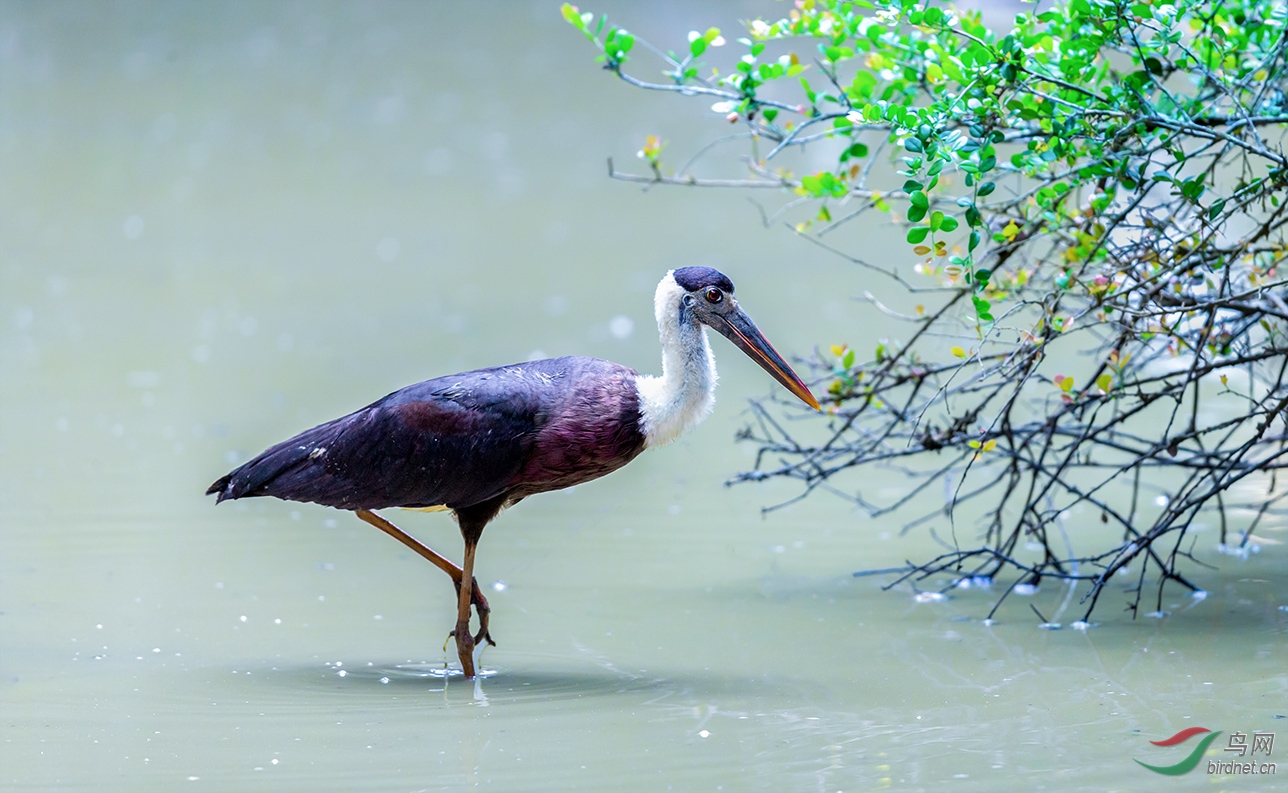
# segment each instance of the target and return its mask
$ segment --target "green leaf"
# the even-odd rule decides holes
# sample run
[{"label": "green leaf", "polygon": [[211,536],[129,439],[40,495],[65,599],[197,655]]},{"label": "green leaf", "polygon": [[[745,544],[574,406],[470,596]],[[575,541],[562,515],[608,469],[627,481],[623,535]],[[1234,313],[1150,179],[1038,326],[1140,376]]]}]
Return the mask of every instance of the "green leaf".
[{"label": "green leaf", "polygon": [[913,206],[924,209],[928,207],[928,198],[924,192],[918,189],[913,191],[909,194],[910,202]]},{"label": "green leaf", "polygon": [[692,57],[697,57],[703,54],[707,48],[708,42],[700,36],[690,41],[689,48]]},{"label": "green leaf", "polygon": [[909,207],[907,215],[907,219],[911,222],[919,222],[924,219],[927,213],[927,209],[924,207],[914,206]]},{"label": "green leaf", "polygon": [[943,212],[936,210],[931,214],[929,226],[932,231],[936,231],[940,230],[943,221],[945,216],[944,216]]},{"label": "green leaf", "polygon": [[848,369],[853,366],[855,359],[855,351],[852,349],[846,351],[842,359],[842,364],[844,368]]},{"label": "green leaf", "polygon": [[948,232],[956,230],[959,225],[958,221],[952,216],[944,216],[939,227],[941,231]]},{"label": "green leaf", "polygon": [[917,138],[913,137],[909,137],[904,142],[904,147],[907,151],[915,153],[920,153],[924,151],[924,147],[921,141]]},{"label": "green leaf", "polygon": [[580,30],[586,31],[586,24],[583,20],[577,8],[569,3],[564,3],[561,7],[561,12],[565,20]]},{"label": "green leaf", "polygon": [[977,192],[977,196],[981,198],[989,195],[994,192],[996,186],[994,182],[985,182],[979,185]]},{"label": "green leaf", "polygon": [[911,244],[918,244],[924,241],[929,233],[930,229],[924,226],[917,226],[909,229],[906,238],[907,242]]}]

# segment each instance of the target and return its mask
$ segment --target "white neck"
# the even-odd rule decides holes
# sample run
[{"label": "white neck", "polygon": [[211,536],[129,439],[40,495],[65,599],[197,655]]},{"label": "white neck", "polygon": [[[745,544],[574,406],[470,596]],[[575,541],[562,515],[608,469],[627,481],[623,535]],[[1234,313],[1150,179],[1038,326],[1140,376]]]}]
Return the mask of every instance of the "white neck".
[{"label": "white neck", "polygon": [[643,375],[637,378],[643,428],[648,447],[665,445],[702,421],[714,408],[714,394],[717,378],[714,356],[708,344],[704,327],[692,319],[681,322],[681,302],[685,293],[669,272],[658,286],[655,296],[655,310],[663,353],[663,373],[661,377]]}]

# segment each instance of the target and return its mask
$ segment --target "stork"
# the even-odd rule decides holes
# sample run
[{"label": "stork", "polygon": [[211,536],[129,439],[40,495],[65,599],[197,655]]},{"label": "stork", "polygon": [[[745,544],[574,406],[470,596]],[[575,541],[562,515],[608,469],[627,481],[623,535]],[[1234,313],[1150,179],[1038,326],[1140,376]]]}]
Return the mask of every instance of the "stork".
[{"label": "stork", "polygon": [[[655,292],[654,307],[663,352],[661,376],[642,375],[623,365],[588,357],[564,357],[531,361],[435,378],[398,390],[355,412],[314,427],[276,445],[217,480],[206,491],[218,501],[264,496],[323,505],[347,511],[395,538],[450,575],[457,590],[457,622],[452,632],[464,676],[475,677],[474,647],[494,643],[489,632],[489,607],[473,576],[476,548],[484,528],[499,512],[529,496],[590,481],[621,468],[647,448],[666,445],[703,420],[713,409],[717,372],[705,328],[712,328],[732,341],[794,395],[817,410],[819,402],[739,306],[731,279],[713,268],[692,266],[668,271]],[[375,512],[393,507],[453,512],[464,540],[463,563],[460,568]],[[470,633],[471,607],[478,613],[479,631]]]}]

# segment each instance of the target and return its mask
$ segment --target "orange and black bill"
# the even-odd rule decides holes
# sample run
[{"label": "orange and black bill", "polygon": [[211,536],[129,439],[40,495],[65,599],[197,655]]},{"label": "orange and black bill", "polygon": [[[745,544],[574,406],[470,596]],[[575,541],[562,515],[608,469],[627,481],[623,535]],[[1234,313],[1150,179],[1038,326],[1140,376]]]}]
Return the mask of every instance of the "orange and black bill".
[{"label": "orange and black bill", "polygon": [[779,354],[746,314],[739,307],[733,311],[719,317],[723,322],[714,323],[714,328],[723,334],[755,361],[788,390],[808,405],[817,410],[821,410],[819,403],[803,382]]}]

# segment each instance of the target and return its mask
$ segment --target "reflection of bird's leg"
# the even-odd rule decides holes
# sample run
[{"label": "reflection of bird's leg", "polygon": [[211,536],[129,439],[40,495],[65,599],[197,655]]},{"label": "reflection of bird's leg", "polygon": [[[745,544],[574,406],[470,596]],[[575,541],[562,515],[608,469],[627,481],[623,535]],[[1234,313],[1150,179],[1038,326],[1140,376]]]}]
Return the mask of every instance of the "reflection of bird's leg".
[{"label": "reflection of bird's leg", "polygon": [[[453,563],[376,513],[366,510],[356,510],[355,514],[361,519],[393,537],[452,577],[458,596],[461,591],[463,571]],[[490,607],[475,581],[471,580],[471,601],[479,614],[481,629],[475,639],[476,643],[486,640],[491,645],[496,646],[487,630]]]}]

